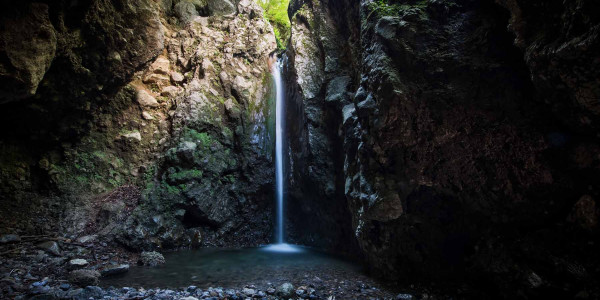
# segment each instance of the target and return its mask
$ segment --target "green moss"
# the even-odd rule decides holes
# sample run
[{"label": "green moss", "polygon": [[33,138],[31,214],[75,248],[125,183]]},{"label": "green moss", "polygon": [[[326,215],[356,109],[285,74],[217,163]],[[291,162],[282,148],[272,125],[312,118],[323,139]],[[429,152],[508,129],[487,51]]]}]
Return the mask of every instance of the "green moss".
[{"label": "green moss", "polygon": [[284,49],[290,36],[291,28],[291,24],[288,15],[287,11],[289,4],[289,0],[257,0],[265,12],[265,18],[270,22],[273,27],[277,42],[279,48]]},{"label": "green moss", "polygon": [[395,16],[399,15],[403,11],[413,8],[421,9],[426,7],[428,2],[427,0],[421,0],[411,1],[410,0],[408,4],[404,3],[405,4],[392,3],[395,1],[385,0],[377,0],[368,4],[368,9],[370,12],[367,18],[368,20],[375,13],[378,17],[389,16]]},{"label": "green moss", "polygon": [[205,132],[199,132],[193,129],[189,128],[185,128],[183,134],[183,139],[186,140],[190,141],[197,142],[199,141],[204,148],[206,148],[212,145],[215,141],[211,135]]},{"label": "green moss", "polygon": [[154,83],[153,82],[150,86],[151,91],[155,93],[159,93],[160,92],[160,88],[159,88],[158,84]]},{"label": "green moss", "polygon": [[170,173],[169,178],[173,181],[187,181],[202,178],[203,174],[202,170],[193,169],[191,170],[185,170],[171,174]]}]

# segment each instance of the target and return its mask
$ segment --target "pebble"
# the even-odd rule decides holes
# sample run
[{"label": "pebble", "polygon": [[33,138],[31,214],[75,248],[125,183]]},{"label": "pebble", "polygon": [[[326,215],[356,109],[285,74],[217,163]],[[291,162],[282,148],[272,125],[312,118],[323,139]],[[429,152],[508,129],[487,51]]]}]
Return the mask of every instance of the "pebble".
[{"label": "pebble", "polygon": [[397,300],[412,300],[415,298],[412,295],[408,294],[398,294],[396,297]]},{"label": "pebble", "polygon": [[252,289],[248,288],[244,288],[242,291],[245,295],[252,296],[257,293],[256,292],[254,289]]}]

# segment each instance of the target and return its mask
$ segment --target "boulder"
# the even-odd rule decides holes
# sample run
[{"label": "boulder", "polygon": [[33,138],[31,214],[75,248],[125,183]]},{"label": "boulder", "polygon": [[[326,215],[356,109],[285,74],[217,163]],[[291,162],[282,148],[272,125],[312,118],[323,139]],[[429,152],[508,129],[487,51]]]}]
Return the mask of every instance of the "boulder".
[{"label": "boulder", "polygon": [[139,259],[139,263],[146,266],[156,266],[165,263],[165,259],[163,255],[161,253],[154,251],[150,251],[152,252],[142,252]]},{"label": "boulder", "polygon": [[93,286],[97,284],[100,276],[100,273],[94,270],[74,270],[69,273],[69,282],[76,285],[81,286]]}]

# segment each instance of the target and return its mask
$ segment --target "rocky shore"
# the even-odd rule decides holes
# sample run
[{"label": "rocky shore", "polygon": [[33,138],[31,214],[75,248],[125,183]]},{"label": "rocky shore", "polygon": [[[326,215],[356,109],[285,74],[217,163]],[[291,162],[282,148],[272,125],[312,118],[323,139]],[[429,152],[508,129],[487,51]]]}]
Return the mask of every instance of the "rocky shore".
[{"label": "rocky shore", "polygon": [[138,287],[111,286],[102,279],[121,276],[133,267],[159,268],[165,261],[163,255],[157,252],[144,252],[140,254],[128,251],[115,244],[108,243],[93,236],[87,236],[75,240],[46,236],[30,236],[2,235],[0,241],[0,299],[183,299],[187,300],[200,299],[439,299],[450,299],[438,291],[412,286],[401,288],[377,281],[360,272],[341,272],[337,270],[321,270],[299,276],[292,278],[272,278],[272,281],[249,282],[245,284],[223,287],[198,286],[176,287],[165,287],[145,286],[141,281]]}]

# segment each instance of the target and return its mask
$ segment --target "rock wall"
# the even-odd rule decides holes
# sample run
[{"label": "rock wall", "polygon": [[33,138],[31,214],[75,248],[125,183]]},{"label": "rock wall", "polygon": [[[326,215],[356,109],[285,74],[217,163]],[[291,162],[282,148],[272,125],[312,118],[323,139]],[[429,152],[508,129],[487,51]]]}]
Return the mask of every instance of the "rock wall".
[{"label": "rock wall", "polygon": [[[292,20],[292,37],[289,47],[288,92],[293,108],[288,111],[291,158],[290,197],[306,214],[294,223],[332,240],[329,244],[357,243],[368,267],[386,277],[413,280],[437,278],[445,282],[464,281],[504,295],[535,297],[560,293],[569,296],[594,288],[597,260],[589,258],[596,249],[598,211],[596,207],[598,167],[594,108],[598,85],[596,72],[598,19],[589,13],[598,9],[590,0],[572,4],[512,1],[460,1],[431,1],[292,1],[289,12]],[[351,235],[327,231],[332,222],[352,222]],[[318,240],[304,239],[308,243],[323,244]]]},{"label": "rock wall", "polygon": [[338,132],[342,118],[341,109],[351,103],[348,93],[355,81],[356,72],[353,68],[356,62],[353,58],[355,45],[347,44],[348,39],[354,43],[359,43],[356,32],[346,31],[344,26],[336,26],[337,22],[352,25],[345,27],[350,29],[359,19],[355,12],[348,11],[348,15],[332,15],[331,11],[344,12],[337,9],[349,6],[348,2],[343,1],[334,3],[306,2],[291,1],[289,11],[292,23],[291,36],[288,47],[285,74],[287,95],[286,120],[290,162],[289,171],[288,204],[289,233],[291,240],[350,255],[358,255],[357,247],[352,236],[350,212],[344,192],[344,175],[339,171],[343,166],[343,141]]},{"label": "rock wall", "polygon": [[[6,6],[3,16],[1,59],[2,93],[0,156],[0,179],[1,231],[24,234],[57,232],[70,238],[97,233],[107,242],[117,241],[133,249],[212,245],[253,245],[267,242],[271,237],[271,224],[273,172],[271,156],[271,79],[266,60],[277,47],[271,26],[263,18],[261,8],[251,1],[98,1],[36,3]],[[31,35],[39,38],[10,43],[21,35]]]}]

